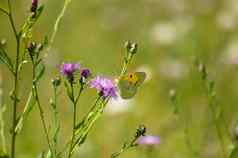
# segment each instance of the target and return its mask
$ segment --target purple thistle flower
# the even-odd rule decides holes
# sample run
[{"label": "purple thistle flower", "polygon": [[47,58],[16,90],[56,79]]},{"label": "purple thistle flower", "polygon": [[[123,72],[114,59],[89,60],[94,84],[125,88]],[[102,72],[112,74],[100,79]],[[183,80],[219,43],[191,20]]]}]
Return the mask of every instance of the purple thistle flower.
[{"label": "purple thistle flower", "polygon": [[89,69],[85,68],[81,70],[81,77],[82,77],[86,79],[91,76],[91,71]]},{"label": "purple thistle flower", "polygon": [[35,12],[38,6],[38,0],[32,0],[31,7],[31,12]]},{"label": "purple thistle flower", "polygon": [[105,97],[110,97],[117,98],[117,94],[116,93],[117,89],[114,83],[109,79],[103,77],[97,76],[96,78],[92,80],[90,84],[91,88],[93,88],[97,89],[100,94]]},{"label": "purple thistle flower", "polygon": [[154,136],[148,135],[147,136],[143,136],[139,137],[136,143],[140,145],[156,145],[160,144],[160,138],[158,136]]},{"label": "purple thistle flower", "polygon": [[74,76],[73,76],[75,72],[79,70],[80,68],[80,64],[76,63],[65,63],[61,65],[61,69],[60,70],[61,74],[65,76],[69,79],[72,80]]}]

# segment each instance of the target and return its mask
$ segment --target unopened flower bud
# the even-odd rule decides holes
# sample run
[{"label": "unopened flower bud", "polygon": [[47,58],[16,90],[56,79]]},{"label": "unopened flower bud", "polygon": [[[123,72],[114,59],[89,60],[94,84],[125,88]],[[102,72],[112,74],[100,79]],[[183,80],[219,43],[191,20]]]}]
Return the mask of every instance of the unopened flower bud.
[{"label": "unopened flower bud", "polygon": [[137,52],[138,45],[136,44],[138,43],[133,43],[129,41],[128,40],[125,44],[125,46],[127,50],[127,52],[134,54]]},{"label": "unopened flower bud", "polygon": [[176,90],[175,89],[171,89],[169,92],[169,96],[172,101],[176,100],[177,94]]},{"label": "unopened flower bud", "polygon": [[58,87],[60,85],[61,81],[60,77],[55,77],[57,78],[52,79],[52,83],[54,87]]},{"label": "unopened flower bud", "polygon": [[38,5],[38,0],[32,0],[31,7],[31,12],[35,13],[37,9]]},{"label": "unopened flower bud", "polygon": [[198,66],[198,70],[202,75],[202,79],[206,79],[207,77],[207,71],[205,65],[202,63],[201,62]]},{"label": "unopened flower bud", "polygon": [[36,48],[36,43],[34,42],[30,42],[27,48],[30,53],[34,52]]},{"label": "unopened flower bud", "polygon": [[144,136],[146,132],[146,127],[143,125],[139,125],[138,129],[137,127],[136,136],[137,138],[141,136]]}]

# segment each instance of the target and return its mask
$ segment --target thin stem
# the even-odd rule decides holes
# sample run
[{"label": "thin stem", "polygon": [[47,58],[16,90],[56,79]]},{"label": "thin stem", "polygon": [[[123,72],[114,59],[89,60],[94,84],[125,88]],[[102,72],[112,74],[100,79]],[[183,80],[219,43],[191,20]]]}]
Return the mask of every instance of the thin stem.
[{"label": "thin stem", "polygon": [[132,140],[129,142],[124,143],[122,147],[119,151],[112,154],[111,157],[111,158],[115,158],[118,157],[125,152],[132,148],[136,147],[138,144],[136,143],[137,139],[141,136],[139,135],[135,135],[137,136],[134,136]]},{"label": "thin stem", "polygon": [[35,71],[36,69],[34,61],[32,61],[33,69],[32,67],[33,71],[33,86],[32,88],[34,96],[36,100],[36,102],[38,106],[40,114],[41,121],[42,121],[43,128],[47,141],[48,146],[52,154],[53,152],[52,147],[51,147],[49,135],[46,124],[44,117],[44,112],[39,99],[37,84],[35,80],[36,71],[35,73]]},{"label": "thin stem", "polygon": [[20,39],[19,39],[17,31],[15,25],[12,15],[11,3],[10,0],[8,0],[8,6],[9,10],[8,15],[10,23],[14,33],[15,37],[17,41],[20,41]]},{"label": "thin stem", "polygon": [[119,77],[120,79],[124,74],[125,76],[125,74],[127,71],[128,67],[132,60],[133,56],[133,54],[132,54],[128,52],[127,52],[125,57],[124,57],[122,69]]},{"label": "thin stem", "polygon": [[14,81],[13,97],[13,101],[12,122],[12,134],[11,151],[11,158],[15,158],[15,146],[17,132],[16,134],[15,130],[14,130],[17,123],[17,113],[18,95],[18,71],[19,65],[20,47],[20,39],[17,32],[14,21],[12,15],[11,3],[10,0],[8,0],[8,7],[9,11],[7,15],[8,15],[9,20],[14,33],[16,41],[16,51],[15,64]]},{"label": "thin stem", "polygon": [[64,3],[64,4],[63,8],[58,16],[54,25],[54,29],[50,39],[50,46],[53,44],[56,34],[58,31],[60,23],[63,17],[68,6],[71,1],[72,0],[65,0]]},{"label": "thin stem", "polygon": [[226,154],[225,145],[222,133],[220,129],[219,123],[217,122],[215,110],[213,104],[212,99],[208,102],[210,102],[209,105],[210,108],[212,113],[212,116],[216,129],[219,141],[220,141],[220,144],[223,155],[224,158],[226,158]]},{"label": "thin stem", "polygon": [[7,15],[8,17],[9,15],[8,11],[4,10],[6,9],[0,8],[0,11]]},{"label": "thin stem", "polygon": [[[82,122],[85,120],[86,120],[86,119],[89,114],[96,106],[101,98],[101,96],[97,97],[97,98],[94,104],[91,108],[87,114],[84,118]],[[69,145],[71,145],[71,141],[71,140],[67,142],[69,143],[66,143],[65,147],[63,149],[60,153],[57,154],[57,157],[59,157],[65,152]],[[73,149],[75,145],[74,145],[72,149],[73,151]],[[80,129],[75,129],[78,130]]]},{"label": "thin stem", "polygon": [[60,127],[59,119],[58,115],[57,104],[57,87],[54,86],[54,105],[53,109],[54,113],[54,120],[55,132],[53,140],[54,138],[54,156],[52,157],[58,157],[56,156],[57,154],[57,148],[58,138],[58,134],[57,134]]},{"label": "thin stem", "polygon": [[209,100],[209,107],[211,111],[212,115],[213,121],[215,125],[216,130],[218,138],[220,142],[220,147],[224,158],[226,158],[226,154],[225,145],[221,129],[220,130],[220,126],[216,117],[216,111],[214,106],[215,104],[215,99],[213,93],[214,92],[213,89],[208,88],[211,86],[209,84],[210,82],[206,77],[203,82],[206,87],[206,90],[207,96]]},{"label": "thin stem", "polygon": [[33,85],[33,88],[35,92],[35,98],[40,112],[40,116],[42,123],[44,131],[47,141],[49,148],[51,152],[52,153],[53,153],[52,146],[51,148],[50,140],[46,124],[44,117],[44,112],[39,99],[37,86],[35,85]]},{"label": "thin stem", "polygon": [[74,92],[74,88],[73,83],[71,83],[71,87],[73,99],[73,124],[72,135],[69,151],[68,158],[70,158],[72,156],[72,152],[74,145],[75,136],[76,132],[76,128],[77,118],[76,113],[77,115],[77,105],[79,98],[80,97],[82,93],[84,88],[83,89],[83,85],[81,85],[80,90],[76,98],[75,99]]},{"label": "thin stem", "polygon": [[[3,99],[2,101],[3,97],[1,91],[0,93],[0,134],[2,146],[1,146],[4,153],[7,153],[6,144],[4,129],[5,127],[4,117],[4,113],[6,109],[6,107],[3,103]],[[2,79],[0,76],[0,92],[2,89]],[[1,74],[1,70],[0,72]]]},{"label": "thin stem", "polygon": [[73,105],[73,120],[72,133],[71,144],[70,145],[68,157],[69,158],[71,157],[71,152],[73,145],[73,144],[75,137],[75,133],[76,119],[76,113],[77,107],[75,102],[74,91],[74,87],[72,81],[71,83],[71,88],[73,100],[72,99]]},{"label": "thin stem", "polygon": [[94,105],[92,109],[88,114],[83,120],[83,124],[82,124],[80,129],[78,129],[79,132],[77,134],[78,137],[76,142],[74,144],[71,152],[73,153],[74,150],[76,145],[80,146],[81,145],[82,145],[86,138],[90,130],[96,121],[102,114],[104,109],[108,102],[110,98],[103,98],[101,102],[99,102],[101,97],[100,94]]}]

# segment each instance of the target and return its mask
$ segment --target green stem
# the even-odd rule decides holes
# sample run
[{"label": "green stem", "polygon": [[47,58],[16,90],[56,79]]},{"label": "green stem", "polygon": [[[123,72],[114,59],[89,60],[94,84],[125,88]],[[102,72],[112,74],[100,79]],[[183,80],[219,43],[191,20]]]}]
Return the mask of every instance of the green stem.
[{"label": "green stem", "polygon": [[7,15],[8,17],[9,15],[8,11],[4,10],[6,9],[0,8],[0,11]]},{"label": "green stem", "polygon": [[208,102],[210,102],[209,105],[209,106],[211,110],[213,119],[216,129],[219,141],[220,141],[220,145],[222,152],[224,158],[226,158],[226,154],[225,145],[222,133],[220,127],[220,126],[217,119],[216,120],[216,115],[212,100],[212,99]]},{"label": "green stem", "polygon": [[220,147],[224,158],[226,158],[226,153],[224,140],[221,129],[220,128],[219,122],[218,121],[216,117],[216,111],[214,106],[216,101],[215,100],[213,93],[214,92],[213,89],[208,88],[210,87],[209,84],[209,80],[207,78],[203,81],[205,82],[204,85],[206,86],[206,90],[207,96],[209,100],[209,107],[211,111],[212,115],[213,121],[215,125],[216,130],[218,138],[220,142]]},{"label": "green stem", "polygon": [[57,89],[58,88],[54,87],[54,108],[53,106],[54,114],[54,125],[55,129],[54,140],[54,156],[52,157],[58,157],[56,156],[57,154],[57,148],[58,138],[58,134],[57,134],[60,127],[59,119],[58,115],[57,104]]},{"label": "green stem", "polygon": [[139,137],[134,137],[130,143],[128,144],[129,143],[125,143],[121,149],[119,149],[121,150],[117,152],[112,154],[111,157],[111,158],[115,158],[118,157],[123,153],[132,148],[137,146],[137,144],[135,143],[138,138]]},{"label": "green stem", "polygon": [[[6,107],[3,103],[3,99],[2,101],[3,97],[1,91],[0,93],[0,131],[1,143],[2,151],[5,153],[7,153],[6,144],[4,129],[5,129],[4,114],[4,113],[6,109]],[[2,79],[0,76],[0,92],[2,89]],[[0,70],[0,75],[2,75],[1,71]]]},{"label": "green stem", "polygon": [[12,12],[10,0],[8,0],[8,5],[9,11],[8,15],[10,23],[14,33],[16,40],[16,44],[17,46],[16,51],[15,64],[14,81],[13,98],[13,107],[12,116],[13,114],[12,123],[12,134],[11,151],[11,158],[15,158],[15,150],[16,136],[17,134],[14,129],[15,129],[17,122],[17,114],[18,96],[18,71],[19,65],[20,47],[20,39],[17,32],[12,15]]},{"label": "green stem", "polygon": [[76,130],[78,131],[76,135],[78,136],[76,141],[74,142],[73,147],[71,152],[73,153],[74,150],[76,145],[80,146],[81,145],[82,145],[86,138],[90,130],[96,121],[102,114],[104,109],[108,102],[110,98],[102,99],[102,100],[103,101],[99,102],[101,99],[101,96],[99,96],[92,108],[86,117],[83,119],[82,124],[79,129]]},{"label": "green stem", "polygon": [[76,119],[76,112],[77,108],[74,95],[74,87],[72,81],[71,84],[71,88],[73,100],[72,99],[73,105],[73,120],[72,133],[71,144],[70,145],[68,157],[69,158],[71,157],[71,152],[73,145],[73,144],[75,137],[75,133]]},{"label": "green stem", "polygon": [[72,152],[74,144],[75,137],[76,131],[77,116],[76,118],[77,111],[77,105],[79,98],[80,97],[82,92],[83,92],[83,85],[81,85],[79,93],[75,99],[74,92],[74,88],[73,83],[71,83],[71,87],[73,99],[72,101],[73,103],[73,123],[72,136],[69,150],[68,157],[69,158],[72,156]]},{"label": "green stem", "polygon": [[34,61],[32,61],[33,69],[32,67],[33,71],[33,86],[32,88],[34,96],[36,100],[36,104],[37,103],[40,114],[40,117],[42,122],[43,128],[46,138],[48,146],[52,154],[53,152],[53,150],[51,146],[49,135],[46,124],[44,117],[44,112],[42,107],[40,101],[38,93],[37,82],[35,81],[36,73],[36,67]]},{"label": "green stem", "polygon": [[127,52],[125,57],[123,61],[123,64],[121,72],[119,78],[120,78],[124,75],[126,74],[128,67],[132,60],[133,56],[133,54],[132,54],[128,52]]},{"label": "green stem", "polygon": [[58,16],[54,25],[54,29],[50,39],[50,46],[53,44],[56,34],[59,28],[60,23],[63,17],[68,6],[71,1],[72,0],[65,0],[64,3],[64,4],[63,8]]}]

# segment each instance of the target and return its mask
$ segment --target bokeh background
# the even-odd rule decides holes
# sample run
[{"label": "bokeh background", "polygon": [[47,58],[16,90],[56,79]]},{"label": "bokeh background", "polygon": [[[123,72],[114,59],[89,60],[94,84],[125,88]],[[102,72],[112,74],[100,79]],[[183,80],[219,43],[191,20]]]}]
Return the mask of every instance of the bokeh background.
[{"label": "bokeh background", "polygon": [[[124,141],[132,137],[138,125],[142,124],[146,125],[148,134],[161,136],[161,144],[152,148],[143,146],[130,151],[122,155],[123,158],[157,158],[161,157],[174,158],[188,158],[192,157],[186,146],[184,136],[185,122],[189,122],[188,134],[192,150],[198,152],[202,158],[222,158],[217,136],[206,97],[203,84],[197,70],[194,66],[194,58],[199,58],[206,63],[210,77],[216,82],[216,88],[219,104],[224,110],[226,121],[231,132],[238,112],[238,66],[238,0],[232,0],[106,0],[72,0],[64,17],[51,50],[45,61],[47,68],[46,74],[40,84],[40,97],[42,101],[49,125],[52,118],[51,108],[49,104],[49,100],[53,93],[51,86],[51,78],[59,75],[58,66],[62,61],[69,61],[80,62],[83,66],[91,68],[94,74],[101,74],[109,76],[116,76],[120,71],[124,50],[124,43],[127,39],[139,43],[139,50],[129,71],[141,70],[147,72],[147,79],[134,99],[126,101],[117,100],[110,103],[103,116],[97,122],[83,147],[75,154],[75,158],[107,158],[114,152],[119,150]],[[29,158],[36,157],[46,147],[46,143],[39,115],[38,109],[34,108],[17,139],[17,158]],[[45,10],[33,32],[35,41],[42,41],[45,36],[51,33],[56,18],[63,6],[63,0],[40,0],[40,3],[45,5]],[[11,104],[9,94],[13,85],[12,77],[4,66],[0,64],[1,78],[1,92],[3,96],[1,100],[2,104],[6,104],[7,110],[5,114],[5,120],[7,141],[10,142],[9,129],[10,131]],[[61,145],[70,137],[72,122],[72,107],[66,96],[63,85],[60,90],[61,95],[59,102],[61,125]],[[4,15],[0,14],[0,38],[6,39],[10,56],[14,57],[15,49],[14,37],[7,19]],[[31,0],[13,0],[14,18],[19,29],[27,15]],[[18,108],[19,113],[23,109],[26,98],[31,88],[31,70],[29,64],[21,76],[21,101]],[[80,101],[78,111],[78,119],[82,118],[90,107],[95,97],[96,92],[92,89],[85,93]],[[178,94],[178,100],[180,115],[173,115],[173,109],[168,98],[170,89],[176,89]],[[0,6],[6,8],[6,0],[0,0]],[[228,150],[230,143],[227,138],[225,144]]]}]

